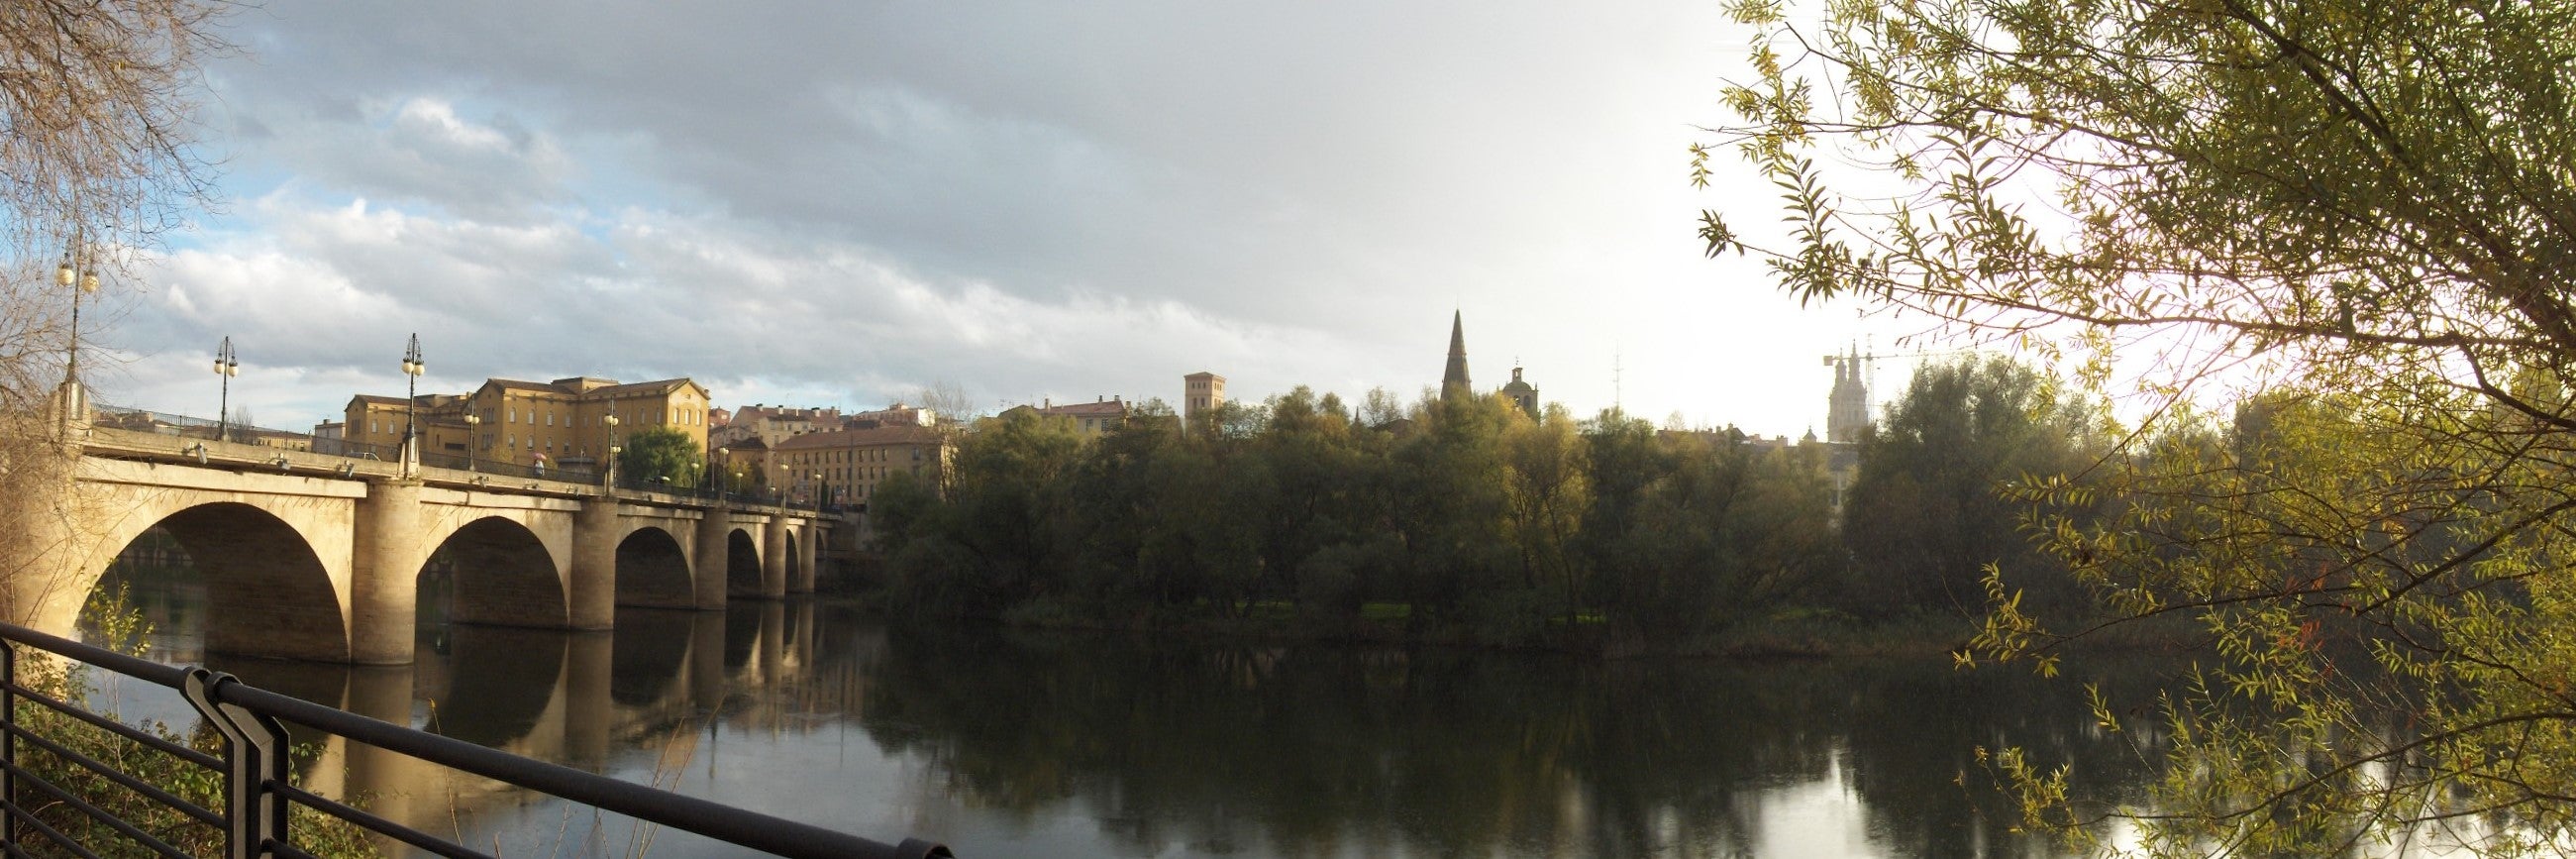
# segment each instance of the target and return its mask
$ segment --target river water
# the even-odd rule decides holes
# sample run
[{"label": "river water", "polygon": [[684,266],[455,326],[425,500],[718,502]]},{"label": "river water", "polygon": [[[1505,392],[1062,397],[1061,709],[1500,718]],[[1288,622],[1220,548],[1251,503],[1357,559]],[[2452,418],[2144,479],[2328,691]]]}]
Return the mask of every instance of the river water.
[{"label": "river water", "polygon": [[[725,612],[621,610],[613,635],[451,626],[425,627],[417,665],[366,669],[202,655],[202,607],[184,589],[140,600],[156,623],[156,658],[209,664],[281,692],[536,757],[887,841],[911,835],[948,842],[962,856],[1372,856],[1967,857],[2059,855],[2053,844],[2014,832],[2017,815],[1973,753],[1977,746],[2027,746],[2043,765],[2073,759],[2078,791],[2105,799],[2133,795],[2146,772],[2124,738],[2094,728],[2078,684],[2091,679],[2117,694],[2145,695],[2171,667],[2119,662],[2071,666],[2071,678],[2044,682],[2015,671],[1954,672],[1945,660],[1596,660],[1528,653],[1240,642],[890,624],[846,604],[811,600],[739,603]],[[509,856],[723,856],[731,849],[430,767],[397,755],[326,741],[298,755],[301,780],[326,792],[361,796],[381,814]],[[129,713],[185,712],[130,689],[120,694]]]}]

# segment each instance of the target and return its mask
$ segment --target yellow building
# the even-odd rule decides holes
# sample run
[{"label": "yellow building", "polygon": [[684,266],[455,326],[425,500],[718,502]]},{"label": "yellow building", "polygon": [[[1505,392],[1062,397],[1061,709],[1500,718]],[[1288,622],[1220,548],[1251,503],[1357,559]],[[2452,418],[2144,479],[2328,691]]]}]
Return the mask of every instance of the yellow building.
[{"label": "yellow building", "polygon": [[943,434],[932,428],[915,425],[896,425],[815,433],[789,438],[767,448],[761,458],[768,484],[796,498],[822,498],[827,490],[830,503],[865,504],[885,479],[900,471],[936,485],[952,454]]},{"label": "yellow building", "polygon": [[[593,471],[614,437],[621,438],[652,427],[669,427],[686,433],[697,447],[705,447],[710,402],[707,390],[687,377],[629,384],[591,377],[573,377],[544,383],[494,378],[467,395],[422,395],[415,404],[401,398],[359,395],[347,406],[347,437],[350,442],[397,450],[409,407],[418,407],[423,453],[474,458],[527,465],[542,461],[549,467]],[[613,428],[605,419],[613,414],[619,421]]]},{"label": "yellow building", "polygon": [[1226,379],[1211,372],[1202,371],[1184,376],[1185,390],[1183,410],[1184,427],[1196,427],[1207,421],[1214,420],[1214,416],[1223,406],[1226,400],[1225,389]]}]

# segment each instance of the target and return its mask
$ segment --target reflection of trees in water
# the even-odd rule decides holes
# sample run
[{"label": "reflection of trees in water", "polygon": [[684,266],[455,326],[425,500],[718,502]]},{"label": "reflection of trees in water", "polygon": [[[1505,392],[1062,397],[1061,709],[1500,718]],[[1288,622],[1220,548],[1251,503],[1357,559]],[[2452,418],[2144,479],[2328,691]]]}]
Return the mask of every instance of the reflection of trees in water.
[{"label": "reflection of trees in water", "polygon": [[1439,854],[1751,856],[1761,844],[1765,793],[1838,775],[1864,805],[1868,836],[1900,856],[2022,855],[2037,845],[2010,831],[2019,814],[1993,791],[1971,748],[2020,742],[2042,766],[2077,758],[2079,791],[2128,792],[2143,773],[2115,738],[2095,733],[2079,687],[1996,670],[1962,675],[1934,662],[1743,663],[1646,661],[1612,663],[1468,651],[1134,644],[1107,638],[906,630],[893,632],[887,657],[870,666],[861,722],[881,746],[935,760],[936,789],[966,793],[975,804],[1034,820],[1045,806],[1080,798],[1113,836],[1141,852],[1268,845],[1292,856],[1398,841]]}]

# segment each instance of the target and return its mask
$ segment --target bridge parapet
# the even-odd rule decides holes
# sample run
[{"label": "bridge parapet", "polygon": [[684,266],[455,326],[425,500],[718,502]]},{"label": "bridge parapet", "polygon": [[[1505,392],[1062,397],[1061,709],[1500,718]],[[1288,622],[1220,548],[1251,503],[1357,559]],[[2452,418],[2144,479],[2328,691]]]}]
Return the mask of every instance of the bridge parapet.
[{"label": "bridge parapet", "polygon": [[[97,426],[82,445],[89,456],[303,476],[375,481],[402,479],[401,463],[367,455],[353,456]],[[441,488],[580,498],[601,497],[603,488],[583,474],[574,479],[538,478],[423,465],[416,478],[425,485]],[[755,500],[739,495],[710,496],[682,490],[618,487],[607,492],[621,502],[654,506],[704,509],[720,506],[742,513],[814,518],[820,512],[810,508]]]},{"label": "bridge parapet", "polygon": [[[422,572],[439,551],[464,553],[476,575],[453,580],[453,602],[481,622],[599,629],[612,624],[618,604],[720,610],[729,598],[770,598],[813,589],[819,550],[842,525],[829,511],[649,484],[603,486],[598,483],[405,464],[397,461],[101,425],[77,439],[82,458],[66,488],[82,515],[62,517],[25,575],[0,587],[0,610],[45,629],[69,634],[79,606],[119,553],[143,532],[161,526],[186,550],[217,599],[216,614],[243,619],[209,643],[243,653],[366,663],[409,662]],[[305,637],[286,643],[276,632],[290,627]]]}]

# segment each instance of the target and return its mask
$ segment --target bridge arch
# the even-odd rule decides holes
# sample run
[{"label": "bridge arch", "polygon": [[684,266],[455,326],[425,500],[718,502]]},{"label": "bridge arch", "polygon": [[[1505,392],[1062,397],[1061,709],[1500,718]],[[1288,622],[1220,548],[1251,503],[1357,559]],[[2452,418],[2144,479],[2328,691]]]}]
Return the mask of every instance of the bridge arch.
[{"label": "bridge arch", "polygon": [[[70,616],[39,621],[66,631],[114,558],[155,525],[176,541],[207,588],[207,617],[204,645],[208,652],[325,661],[348,661],[349,649],[346,619],[347,538],[318,538],[307,531],[317,523],[295,521],[314,511],[272,510],[240,499],[193,503],[158,493],[174,503],[140,505],[135,514],[114,522],[73,581],[63,582],[73,599],[49,601],[49,606],[68,606]],[[336,545],[340,552],[316,548]]]},{"label": "bridge arch", "polygon": [[757,596],[761,594],[762,570],[758,541],[748,530],[739,527],[729,530],[726,540],[726,577],[728,594],[735,596]]},{"label": "bridge arch", "polygon": [[421,573],[424,584],[430,579],[431,567],[443,565],[452,591],[447,597],[449,619],[458,624],[560,628],[569,624],[568,603],[562,565],[556,555],[528,525],[504,516],[490,515],[474,519],[450,532],[431,554]]},{"label": "bridge arch", "polygon": [[645,526],[636,528],[621,540],[615,551],[615,604],[626,606],[678,608],[694,608],[693,581],[687,552],[672,533],[659,527]]},{"label": "bridge arch", "polygon": [[800,551],[801,539],[806,538],[805,528],[800,525],[786,529],[786,537],[783,564],[785,572],[785,581],[789,590],[796,590],[798,583],[806,581],[805,554]]}]

